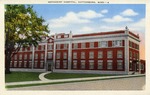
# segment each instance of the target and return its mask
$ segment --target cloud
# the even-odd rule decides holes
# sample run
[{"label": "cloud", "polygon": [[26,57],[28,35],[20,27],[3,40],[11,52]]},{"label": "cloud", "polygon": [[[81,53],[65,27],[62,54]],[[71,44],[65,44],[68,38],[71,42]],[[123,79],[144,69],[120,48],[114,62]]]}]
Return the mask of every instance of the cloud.
[{"label": "cloud", "polygon": [[80,31],[83,32],[93,32],[94,29],[90,27],[86,26],[82,27]]},{"label": "cloud", "polygon": [[67,15],[63,16],[59,17],[60,18],[51,19],[48,21],[49,25],[49,26],[54,28],[55,26],[55,28],[59,27],[57,28],[62,27],[63,27],[74,24],[78,24],[89,23],[91,22],[90,19],[103,17],[104,16],[100,13],[98,13],[92,10],[88,10],[86,11],[82,11],[77,13],[73,12],[69,12],[65,14]]},{"label": "cloud", "polygon": [[108,11],[109,10],[105,9],[100,12],[102,13],[108,13]]},{"label": "cloud", "polygon": [[111,18],[106,18],[102,19],[102,21],[109,22],[119,23],[120,22],[129,22],[134,21],[132,19],[123,17],[119,15],[117,15]]},{"label": "cloud", "polygon": [[138,13],[131,9],[127,9],[121,13],[121,15],[126,16],[134,16],[138,15]]},{"label": "cloud", "polygon": [[96,13],[96,12],[92,10],[87,10],[89,11],[85,11],[77,13],[77,16],[83,18],[91,19],[94,18],[102,17],[104,16],[100,13]]}]

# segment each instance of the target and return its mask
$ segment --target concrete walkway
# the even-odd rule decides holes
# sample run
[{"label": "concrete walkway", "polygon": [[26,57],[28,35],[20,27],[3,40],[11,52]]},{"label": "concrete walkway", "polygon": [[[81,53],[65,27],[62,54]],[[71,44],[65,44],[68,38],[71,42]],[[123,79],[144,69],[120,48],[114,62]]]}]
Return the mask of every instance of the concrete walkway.
[{"label": "concrete walkway", "polygon": [[44,74],[45,75],[49,73],[52,73],[50,72],[45,72],[47,73],[43,73],[39,75],[39,78],[42,80],[38,81],[32,81],[20,82],[16,82],[6,83],[6,86],[15,85],[20,85],[33,84],[48,83],[64,82],[79,81],[92,80],[99,79],[100,80],[105,79],[118,78],[131,77],[138,76],[142,76],[146,74],[131,75],[128,75],[114,76],[98,77],[94,77],[84,78],[78,78],[64,79],[59,79],[51,80],[44,78]]},{"label": "concrete walkway", "polygon": [[42,72],[39,76],[39,79],[42,81],[47,81],[50,80],[44,77],[47,73],[48,74],[52,72],[51,71],[43,73]]}]

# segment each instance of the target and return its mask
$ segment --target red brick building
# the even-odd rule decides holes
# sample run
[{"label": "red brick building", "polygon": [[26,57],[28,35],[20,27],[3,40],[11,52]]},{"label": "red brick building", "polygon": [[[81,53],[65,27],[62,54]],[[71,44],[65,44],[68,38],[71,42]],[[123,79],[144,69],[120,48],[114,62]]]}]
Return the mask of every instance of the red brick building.
[{"label": "red brick building", "polygon": [[42,71],[53,70],[53,72],[58,72],[79,73],[95,73],[116,74],[129,74],[135,72],[141,72],[141,69],[139,69],[139,66],[141,66],[139,59],[140,54],[139,53],[139,46],[140,42],[139,35],[136,35],[130,31],[129,31],[127,27],[126,26],[125,30],[112,31],[108,32],[102,32],[86,34],[73,35],[71,32],[68,34],[56,34],[49,37],[43,38],[43,41],[39,43],[38,47],[34,47],[22,48],[21,49],[14,57],[11,62],[11,66],[12,70],[16,70],[37,71]]}]

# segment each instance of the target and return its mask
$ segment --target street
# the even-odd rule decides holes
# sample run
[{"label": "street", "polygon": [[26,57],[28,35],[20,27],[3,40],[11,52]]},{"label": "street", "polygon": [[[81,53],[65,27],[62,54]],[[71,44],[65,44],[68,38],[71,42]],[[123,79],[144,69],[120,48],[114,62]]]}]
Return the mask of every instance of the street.
[{"label": "street", "polygon": [[25,87],[17,88],[12,88],[7,90],[143,90],[145,86],[145,77],[135,77],[133,78],[128,78],[114,79],[104,80],[94,81],[82,82],[70,83],[58,84],[38,86]]}]

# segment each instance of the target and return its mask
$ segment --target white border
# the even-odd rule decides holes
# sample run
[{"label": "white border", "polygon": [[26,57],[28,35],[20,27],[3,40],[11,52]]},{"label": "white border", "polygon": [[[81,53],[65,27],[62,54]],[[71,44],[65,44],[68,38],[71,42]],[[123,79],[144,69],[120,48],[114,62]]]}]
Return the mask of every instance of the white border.
[{"label": "white border", "polygon": [[[40,95],[46,94],[47,95],[56,95],[54,94],[61,95],[71,94],[75,95],[84,94],[89,95],[93,94],[92,95],[102,94],[100,95],[110,95],[114,94],[114,95],[118,94],[125,95],[150,95],[150,85],[147,84],[150,84],[150,72],[149,74],[150,66],[149,67],[150,59],[150,45],[149,41],[150,31],[149,24],[150,26],[150,13],[147,12],[150,12],[150,1],[148,0],[98,0],[101,1],[109,1],[111,5],[112,4],[146,4],[146,30],[145,37],[146,51],[146,57],[145,55],[146,61],[146,85],[145,90],[141,91],[142,90],[138,90],[126,91],[127,90],[121,91],[112,91],[108,90],[104,91],[8,91],[5,89],[5,85],[4,80],[5,80],[4,73],[4,40],[4,4],[40,4],[47,4],[48,1],[51,1],[49,0],[15,0],[0,0],[0,9],[1,13],[0,18],[0,22],[3,22],[3,23],[0,24],[1,31],[0,34],[1,35],[0,40],[1,41],[0,45],[1,47],[0,52],[2,56],[0,58],[1,62],[0,71],[1,78],[0,76],[0,85],[1,83],[0,90],[0,94],[5,95],[31,95],[35,94]],[[84,1],[89,1],[87,0],[81,0]],[[78,1],[80,0],[76,0],[76,2]],[[94,0],[89,0],[92,1]],[[56,0],[52,0],[54,1]],[[67,1],[69,0],[66,0]]]}]

